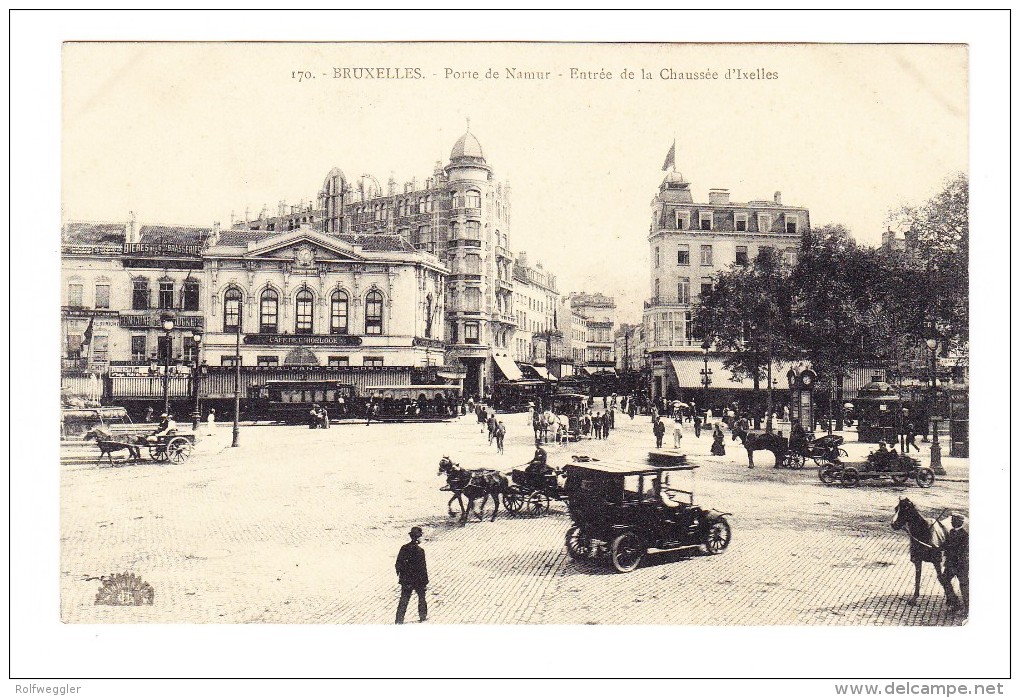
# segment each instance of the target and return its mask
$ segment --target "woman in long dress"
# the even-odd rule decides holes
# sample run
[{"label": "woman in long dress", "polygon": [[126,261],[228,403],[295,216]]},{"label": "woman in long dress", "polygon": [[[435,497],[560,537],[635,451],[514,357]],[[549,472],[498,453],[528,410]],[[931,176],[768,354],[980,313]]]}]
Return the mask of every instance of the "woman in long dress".
[{"label": "woman in long dress", "polygon": [[721,456],[725,455],[724,435],[719,423],[716,423],[713,428],[713,442],[711,448],[711,455]]}]

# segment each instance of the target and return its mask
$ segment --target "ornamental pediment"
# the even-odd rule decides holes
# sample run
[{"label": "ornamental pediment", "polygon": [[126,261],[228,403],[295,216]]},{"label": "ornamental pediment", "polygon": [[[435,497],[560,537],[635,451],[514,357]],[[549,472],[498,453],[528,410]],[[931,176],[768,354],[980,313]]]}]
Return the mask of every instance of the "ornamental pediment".
[{"label": "ornamental pediment", "polygon": [[292,262],[298,267],[314,267],[318,262],[339,261],[364,261],[364,257],[357,248],[343,241],[323,235],[305,232],[295,234],[284,234],[249,244],[245,257],[255,259],[263,259],[284,260]]}]

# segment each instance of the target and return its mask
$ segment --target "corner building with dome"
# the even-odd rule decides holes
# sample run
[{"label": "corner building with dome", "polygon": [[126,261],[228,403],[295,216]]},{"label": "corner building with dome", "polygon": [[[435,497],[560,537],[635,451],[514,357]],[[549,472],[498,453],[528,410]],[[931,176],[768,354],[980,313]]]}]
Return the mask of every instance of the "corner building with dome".
[{"label": "corner building with dome", "polygon": [[[287,208],[282,202],[276,215],[233,223],[232,230],[288,232],[307,226],[325,238],[352,240],[374,247],[387,240],[435,260],[437,268],[446,268],[445,282],[430,303],[428,292],[418,294],[428,305],[420,310],[438,323],[429,335],[438,339],[443,353],[427,360],[462,372],[464,395],[484,395],[498,376],[492,356],[508,354],[516,327],[513,305],[513,259],[509,248],[510,186],[497,181],[479,142],[469,128],[453,145],[448,163],[437,162],[430,177],[399,183],[391,176],[385,184],[369,174],[350,180],[341,168],[335,166],[325,177],[316,203]],[[390,302],[396,304],[414,303],[413,297],[395,297]]]}]

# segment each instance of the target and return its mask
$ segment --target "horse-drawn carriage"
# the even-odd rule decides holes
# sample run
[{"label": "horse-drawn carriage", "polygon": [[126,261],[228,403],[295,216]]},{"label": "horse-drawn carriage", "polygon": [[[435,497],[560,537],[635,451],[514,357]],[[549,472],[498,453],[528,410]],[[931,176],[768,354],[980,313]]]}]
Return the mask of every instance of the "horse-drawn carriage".
[{"label": "horse-drawn carriage", "polygon": [[561,501],[566,501],[567,497],[566,489],[559,484],[559,476],[563,471],[551,469],[544,473],[537,472],[526,469],[514,469],[511,473],[511,484],[502,496],[506,509],[512,513],[518,513],[524,511],[530,514],[536,515],[548,512],[552,500]]},{"label": "horse-drawn carriage", "polygon": [[917,459],[895,451],[880,451],[870,453],[866,461],[859,463],[825,463],[820,465],[818,473],[820,480],[827,485],[840,484],[845,487],[857,487],[862,480],[890,478],[894,484],[903,485],[912,480],[921,488],[930,488],[935,481],[935,474],[931,468],[921,465]]},{"label": "horse-drawn carriage", "polygon": [[550,409],[557,421],[556,429],[559,441],[579,441],[582,434],[582,418],[587,412],[589,398],[585,394],[562,392],[554,395],[550,398]]},{"label": "horse-drawn carriage", "polygon": [[839,466],[848,455],[841,447],[844,441],[843,437],[838,435],[826,435],[814,439],[807,437],[799,445],[792,443],[785,437],[775,433],[752,431],[745,438],[745,447],[748,452],[749,464],[753,466],[753,451],[767,450],[774,453],[776,468],[804,469],[807,459],[812,459],[819,468],[827,464]]},{"label": "horse-drawn carriage", "polygon": [[118,434],[96,426],[84,435],[83,440],[95,439],[100,450],[99,461],[105,456],[113,466],[112,452],[128,450],[128,457],[133,460],[141,460],[141,449],[146,449],[151,460],[162,463],[169,462],[177,464],[184,462],[191,456],[195,442],[195,435],[191,433],[180,433],[172,432],[168,434],[150,437],[123,433]]}]

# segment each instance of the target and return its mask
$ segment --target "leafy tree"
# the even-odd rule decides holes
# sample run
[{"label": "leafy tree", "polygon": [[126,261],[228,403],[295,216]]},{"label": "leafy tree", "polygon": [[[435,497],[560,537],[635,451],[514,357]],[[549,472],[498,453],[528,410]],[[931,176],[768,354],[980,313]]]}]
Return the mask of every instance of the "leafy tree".
[{"label": "leafy tree", "polygon": [[776,249],[764,247],[748,266],[735,265],[717,275],[712,289],[701,297],[694,310],[694,322],[700,333],[726,354],[723,364],[737,378],[751,378],[756,399],[760,394],[760,384],[763,379],[767,387],[766,410],[766,428],[770,430],[773,407],[771,378],[774,370],[782,361],[795,358],[799,353],[792,340],[791,305],[789,273]]}]

